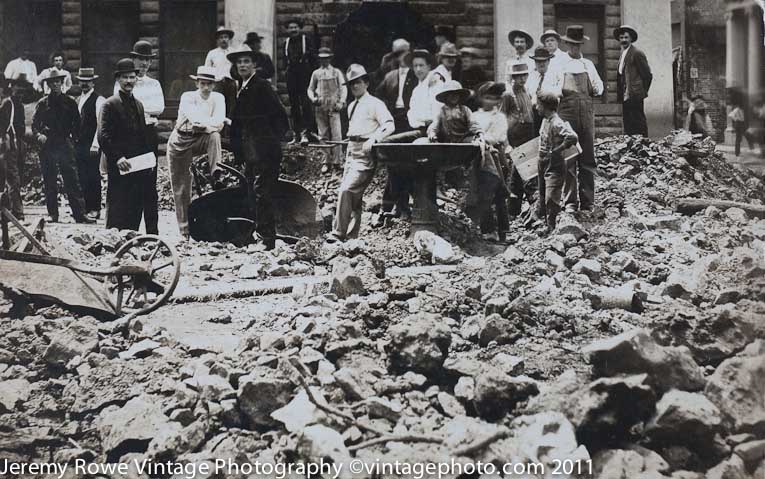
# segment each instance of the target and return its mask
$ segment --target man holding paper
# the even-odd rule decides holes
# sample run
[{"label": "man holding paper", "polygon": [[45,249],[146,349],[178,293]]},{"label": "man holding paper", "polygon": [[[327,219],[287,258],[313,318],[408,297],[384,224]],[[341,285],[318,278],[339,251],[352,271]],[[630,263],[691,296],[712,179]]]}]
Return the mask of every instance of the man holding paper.
[{"label": "man holding paper", "polygon": [[143,198],[156,193],[155,177],[156,159],[145,120],[143,104],[132,95],[136,84],[138,71],[132,59],[126,58],[118,62],[114,74],[119,86],[118,93],[107,99],[102,108],[98,134],[98,140],[106,160],[108,185],[107,190],[106,228],[138,230],[144,213],[144,203]]}]

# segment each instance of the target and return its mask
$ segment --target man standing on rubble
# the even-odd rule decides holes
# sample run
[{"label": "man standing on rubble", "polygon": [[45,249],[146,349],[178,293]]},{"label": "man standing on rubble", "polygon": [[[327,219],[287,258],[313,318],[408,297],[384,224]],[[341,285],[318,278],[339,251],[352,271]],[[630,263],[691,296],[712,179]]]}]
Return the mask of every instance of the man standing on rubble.
[{"label": "man standing on rubble", "polygon": [[238,90],[236,103],[231,116],[231,143],[236,162],[245,167],[245,175],[251,187],[249,202],[251,218],[255,221],[255,231],[267,249],[274,249],[276,240],[276,226],[273,199],[273,195],[277,186],[282,154],[280,141],[289,129],[289,120],[285,109],[268,81],[257,77],[256,71],[259,54],[247,48],[230,53],[227,58],[234,64],[241,79]]},{"label": "man standing on rubble", "polygon": [[234,80],[231,75],[232,66],[226,57],[230,50],[231,42],[235,34],[233,30],[220,26],[216,32],[216,39],[217,47],[209,51],[206,57],[204,65],[215,69],[216,75],[215,91],[220,93],[225,97],[226,111],[226,116],[229,115],[236,98],[236,85]]},{"label": "man standing on rubble", "polygon": [[101,175],[99,169],[99,146],[96,136],[98,121],[98,115],[106,99],[94,91],[95,81],[98,77],[93,68],[80,68],[76,78],[79,82],[82,93],[78,100],[78,107],[81,118],[79,137],[76,147],[76,153],[80,180],[87,212],[97,219],[100,217],[101,201]]},{"label": "man standing on rubble", "polygon": [[24,219],[24,212],[21,197],[21,170],[24,166],[25,148],[24,138],[25,126],[25,112],[22,99],[32,84],[26,80],[26,74],[22,73],[15,79],[11,79],[9,85],[12,94],[0,103],[0,191],[7,192],[11,213],[18,219]]},{"label": "man standing on rubble", "polygon": [[284,51],[286,63],[286,79],[292,122],[292,128],[294,133],[292,143],[309,144],[309,130],[313,122],[312,107],[307,91],[312,73],[316,66],[314,47],[313,43],[302,30],[304,24],[299,18],[289,20],[286,24],[288,37],[285,42]]},{"label": "man standing on rubble", "polygon": [[614,36],[620,43],[622,51],[618,65],[617,88],[617,96],[623,107],[623,126],[625,135],[638,135],[647,136],[648,131],[644,108],[644,99],[646,98],[652,82],[653,76],[644,53],[632,44],[638,39],[638,34],[635,29],[627,25],[622,25],[614,30]]}]

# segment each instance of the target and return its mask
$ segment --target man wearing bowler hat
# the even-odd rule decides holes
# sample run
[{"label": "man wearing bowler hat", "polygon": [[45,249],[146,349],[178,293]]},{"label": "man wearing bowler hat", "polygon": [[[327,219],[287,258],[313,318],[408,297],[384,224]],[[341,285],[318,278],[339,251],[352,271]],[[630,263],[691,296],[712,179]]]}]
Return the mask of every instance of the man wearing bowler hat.
[{"label": "man wearing bowler hat", "polygon": [[79,137],[75,148],[79,175],[85,203],[86,211],[98,218],[100,217],[101,201],[101,175],[99,169],[99,146],[96,135],[98,123],[98,115],[106,99],[94,91],[95,81],[99,77],[93,68],[80,68],[76,77],[82,92],[78,100],[78,107],[81,119],[80,124]]},{"label": "man wearing bowler hat", "polygon": [[[150,77],[148,73],[157,54],[153,52],[153,46],[147,41],[140,40],[134,44],[130,55],[138,71],[132,94],[136,99],[140,101],[143,107],[148,134],[148,140],[152,150],[158,157],[158,149],[159,139],[157,131],[158,117],[163,113],[165,106],[163,90],[159,81]],[[158,197],[156,187],[152,191],[147,191],[143,199],[145,203],[143,212],[147,234],[158,234]],[[157,167],[152,170],[155,186],[156,184]],[[120,86],[118,81],[114,89],[114,95],[118,94]]]},{"label": "man wearing bowler hat", "polygon": [[179,229],[182,236],[188,238],[189,234],[188,223],[188,210],[191,199],[191,166],[193,156],[206,154],[211,174],[217,186],[220,173],[218,165],[222,157],[221,137],[219,132],[223,129],[226,112],[225,99],[221,93],[213,91],[216,81],[220,81],[215,67],[199,66],[196,74],[189,77],[196,82],[197,90],[183,93],[181,97],[176,124],[167,144],[167,157],[171,180]]},{"label": "man wearing bowler hat", "polygon": [[265,38],[254,32],[248,32],[244,42],[250,49],[259,54],[256,69],[256,75],[260,78],[268,80],[274,77],[275,70],[273,61],[270,55],[262,51],[262,39]]},{"label": "man wearing bowler hat", "polygon": [[583,57],[582,46],[589,38],[584,33],[584,27],[580,25],[569,25],[566,30],[566,34],[562,39],[567,45],[566,61],[562,64],[561,73],[563,77],[562,94],[559,110],[559,115],[564,121],[568,121],[576,133],[582,150],[581,155],[567,167],[563,194],[566,211],[590,210],[594,207],[595,189],[595,172],[597,168],[594,153],[594,120],[593,97],[602,95],[604,91],[604,84],[593,62]]},{"label": "man wearing bowler hat", "polygon": [[128,159],[154,151],[153,139],[146,123],[143,104],[134,94],[139,70],[132,59],[126,58],[117,62],[114,75],[118,85],[118,92],[106,100],[101,110],[97,136],[106,165],[107,176],[106,223],[107,228],[138,230],[143,216],[148,234],[149,225],[146,221],[146,198],[156,198],[156,167],[130,173],[131,166]]},{"label": "man wearing bowler hat", "polygon": [[283,50],[286,62],[286,79],[292,122],[292,127],[294,135],[292,142],[295,143],[299,140],[301,144],[309,143],[308,132],[313,122],[311,102],[307,94],[307,90],[312,73],[316,66],[316,56],[313,50],[313,43],[302,30],[303,26],[302,20],[294,18],[286,22],[287,37]]},{"label": "man wearing bowler hat", "polygon": [[11,79],[8,85],[10,89],[10,96],[4,99],[0,105],[0,193],[5,192],[8,196],[10,211],[19,219],[24,219],[24,212],[21,197],[21,174],[23,170],[26,149],[24,140],[25,132],[25,114],[24,105],[22,101],[27,91],[33,87],[27,78],[25,73],[20,73],[15,79]]},{"label": "man wearing bowler hat", "polygon": [[516,53],[507,60],[505,69],[506,77],[506,83],[508,86],[512,84],[512,65],[520,62],[527,63],[530,72],[534,70],[535,66],[534,60],[530,59],[529,52],[534,43],[533,39],[529,33],[523,30],[513,30],[508,33],[508,41],[513,47]]},{"label": "man wearing bowler hat", "polygon": [[215,49],[209,51],[206,57],[204,65],[215,69],[217,78],[215,85],[216,91],[224,95],[226,103],[226,113],[229,113],[235,101],[236,93],[236,87],[235,82],[231,74],[232,66],[226,57],[231,50],[231,42],[234,37],[234,31],[223,26],[219,26],[215,35],[217,46]]},{"label": "man wearing bowler hat", "polygon": [[40,146],[40,160],[48,213],[52,222],[59,222],[58,195],[58,175],[60,170],[73,218],[79,223],[93,223],[94,221],[86,216],[85,207],[77,171],[73,148],[79,135],[80,119],[77,103],[62,92],[65,76],[60,73],[54,73],[44,79],[51,92],[38,102],[32,121],[32,130]]},{"label": "man wearing bowler hat", "polygon": [[562,78],[558,70],[552,69],[551,62],[555,57],[544,47],[536,47],[534,54],[530,57],[535,61],[536,69],[530,73],[526,86],[532,100],[534,119],[534,131],[538,132],[541,127],[542,117],[539,113],[536,107],[537,96],[542,92],[547,92],[555,95],[560,99],[562,84]]},{"label": "man wearing bowler hat", "polygon": [[622,25],[614,30],[614,38],[620,42],[622,51],[618,65],[617,86],[617,96],[623,107],[623,126],[625,135],[640,135],[647,136],[648,131],[644,108],[644,100],[647,96],[653,77],[645,55],[642,51],[632,44],[638,40],[638,34],[635,29],[627,25]]},{"label": "man wearing bowler hat", "polygon": [[229,60],[236,66],[240,80],[235,107],[231,115],[231,144],[237,164],[244,165],[246,178],[252,188],[249,200],[251,218],[256,222],[255,230],[266,249],[274,249],[276,239],[276,226],[273,199],[273,195],[277,185],[282,155],[280,142],[290,127],[287,113],[270,83],[256,76],[256,64],[259,54],[245,47],[228,55]]}]

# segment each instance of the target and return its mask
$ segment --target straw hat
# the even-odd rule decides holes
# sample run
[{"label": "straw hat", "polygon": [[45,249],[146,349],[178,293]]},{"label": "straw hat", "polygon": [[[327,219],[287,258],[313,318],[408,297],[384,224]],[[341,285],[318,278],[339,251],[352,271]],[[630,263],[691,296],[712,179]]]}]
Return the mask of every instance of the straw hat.
[{"label": "straw hat", "polygon": [[354,81],[358,79],[364,78],[368,79],[368,74],[366,70],[363,65],[357,64],[351,64],[348,69],[346,73],[346,80],[344,84],[349,84]]},{"label": "straw hat", "polygon": [[618,40],[621,34],[625,32],[629,33],[633,42],[636,42],[638,38],[638,34],[636,30],[632,27],[628,25],[623,25],[613,30],[613,34],[614,38]]},{"label": "straw hat", "polygon": [[334,57],[334,55],[331,49],[327,47],[320,47],[318,51],[318,58],[330,58]]},{"label": "straw hat", "polygon": [[214,81],[212,82],[218,81],[215,68],[206,66],[198,66],[196,75],[189,75],[190,78],[194,80],[203,80]]},{"label": "straw hat", "polygon": [[561,39],[561,35],[558,32],[553,29],[549,29],[544,32],[540,38],[540,42],[543,43],[545,42],[547,38],[554,37],[559,43]]},{"label": "straw hat", "polygon": [[250,57],[255,63],[257,59],[257,53],[247,46],[248,45],[242,44],[239,48],[234,50],[226,55],[226,58],[233,64],[241,57],[246,56]]},{"label": "straw hat", "polygon": [[511,65],[511,76],[516,76],[525,75],[530,74],[528,64],[525,62],[513,62]]},{"label": "straw hat", "polygon": [[223,34],[228,34],[230,39],[233,39],[235,33],[234,31],[223,26],[219,26],[216,31],[215,36],[216,38]]},{"label": "straw hat", "polygon": [[95,74],[94,68],[79,68],[78,74],[76,75],[76,79],[83,81],[91,81],[100,77]]},{"label": "straw hat", "polygon": [[444,84],[441,92],[436,95],[436,100],[440,102],[444,103],[447,95],[454,93],[458,94],[460,97],[460,103],[464,103],[472,94],[472,93],[469,89],[463,88],[459,81],[454,80],[450,80]]},{"label": "straw hat", "polygon": [[526,39],[526,48],[530,50],[534,42],[534,41],[530,34],[524,30],[513,30],[508,33],[508,39],[511,44],[513,44],[516,37],[522,37]]},{"label": "straw hat", "polygon": [[456,47],[453,43],[447,42],[442,45],[438,53],[438,58],[445,57],[452,57],[456,58],[460,56],[459,52]]}]

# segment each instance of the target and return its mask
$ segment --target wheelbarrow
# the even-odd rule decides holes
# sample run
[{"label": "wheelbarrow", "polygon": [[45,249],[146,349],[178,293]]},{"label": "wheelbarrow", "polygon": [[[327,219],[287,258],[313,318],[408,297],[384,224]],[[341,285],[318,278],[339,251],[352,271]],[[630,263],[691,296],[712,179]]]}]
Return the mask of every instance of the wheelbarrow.
[{"label": "wheelbarrow", "polygon": [[[74,260],[52,255],[6,208],[1,208],[0,213],[2,221],[2,247],[0,251],[0,276],[2,283],[24,292],[31,296],[77,308],[101,312],[113,318],[128,314],[137,315],[145,314],[155,310],[168,301],[176,288],[180,275],[180,261],[174,248],[157,236],[149,235],[138,236],[123,244],[115,253],[109,267],[96,268]],[[40,254],[24,252],[25,247],[15,247],[10,244],[9,223],[13,224],[21,233],[25,243]]]},{"label": "wheelbarrow", "polygon": [[417,231],[425,230],[437,233],[438,223],[438,209],[436,201],[436,192],[437,188],[436,177],[438,171],[450,171],[468,165],[481,154],[480,146],[466,143],[379,143],[372,146],[372,152],[378,163],[394,170],[415,178],[414,207],[412,213],[412,222],[411,233],[412,237]]},{"label": "wheelbarrow", "polygon": [[[242,173],[235,168],[221,163],[220,166],[233,175],[238,180],[236,185],[203,194],[192,201],[189,208],[189,232],[192,238],[198,241],[221,242],[230,242],[240,246],[250,243],[256,226],[251,217],[250,206],[248,198],[252,193],[252,188]],[[317,218],[317,205],[315,199],[307,190],[295,182],[278,180],[273,196],[274,211],[276,217],[277,237],[289,243],[294,243],[301,236],[316,237],[321,233],[322,225],[321,220]]]}]

